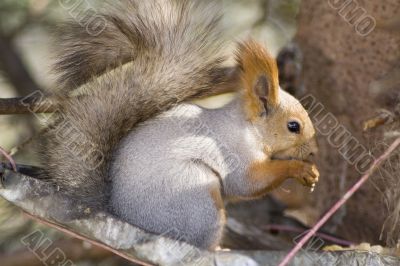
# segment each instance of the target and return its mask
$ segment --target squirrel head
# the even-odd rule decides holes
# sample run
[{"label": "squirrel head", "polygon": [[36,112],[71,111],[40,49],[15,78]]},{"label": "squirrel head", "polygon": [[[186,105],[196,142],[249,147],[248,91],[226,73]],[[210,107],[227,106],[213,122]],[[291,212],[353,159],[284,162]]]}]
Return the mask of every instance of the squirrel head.
[{"label": "squirrel head", "polygon": [[317,152],[317,145],[315,137],[315,130],[307,112],[299,101],[279,87],[279,81],[278,68],[275,60],[263,46],[252,40],[240,44],[237,56],[237,60],[241,70],[241,80],[243,88],[242,92],[244,104],[244,110],[248,119],[254,126],[263,141],[265,153],[274,159],[293,159],[306,160],[311,156]]}]

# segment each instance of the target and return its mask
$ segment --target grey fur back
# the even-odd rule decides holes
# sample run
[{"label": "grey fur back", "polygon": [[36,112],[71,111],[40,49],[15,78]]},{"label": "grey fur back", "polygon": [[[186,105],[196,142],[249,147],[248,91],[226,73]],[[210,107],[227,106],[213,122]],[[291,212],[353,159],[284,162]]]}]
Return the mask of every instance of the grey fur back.
[{"label": "grey fur back", "polygon": [[130,0],[104,15],[108,23],[107,29],[97,37],[88,36],[77,26],[70,28],[71,32],[66,37],[57,67],[60,75],[59,85],[64,91],[72,89],[83,83],[84,95],[64,100],[49,133],[44,137],[43,160],[46,169],[42,176],[51,180],[60,187],[61,192],[96,210],[104,208],[107,204],[110,190],[109,186],[111,178],[108,174],[111,155],[121,139],[129,133],[135,125],[185,100],[207,93],[213,87],[222,85],[226,82],[223,64],[221,34],[219,22],[220,18],[215,6],[204,1],[166,0],[152,0],[142,1]]}]

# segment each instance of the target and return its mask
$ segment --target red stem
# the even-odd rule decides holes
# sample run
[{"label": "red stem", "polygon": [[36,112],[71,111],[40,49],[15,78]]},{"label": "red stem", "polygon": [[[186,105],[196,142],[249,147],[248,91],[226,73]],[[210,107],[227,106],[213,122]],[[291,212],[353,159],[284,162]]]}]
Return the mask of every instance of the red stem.
[{"label": "red stem", "polygon": [[355,192],[359,190],[359,189],[368,179],[375,171],[391,154],[400,144],[400,138],[397,138],[393,143],[386,151],[385,153],[375,160],[365,175],[362,176],[358,182],[354,184],[354,186],[349,189],[345,194],[317,223],[296,245],[287,255],[279,265],[280,266],[286,266],[292,259],[296,254],[310,239],[334,214],[338,209],[344,205]]},{"label": "red stem", "polygon": [[14,160],[4,149],[0,147],[0,153],[9,161],[12,166],[14,171],[17,172],[17,168],[16,164]]}]

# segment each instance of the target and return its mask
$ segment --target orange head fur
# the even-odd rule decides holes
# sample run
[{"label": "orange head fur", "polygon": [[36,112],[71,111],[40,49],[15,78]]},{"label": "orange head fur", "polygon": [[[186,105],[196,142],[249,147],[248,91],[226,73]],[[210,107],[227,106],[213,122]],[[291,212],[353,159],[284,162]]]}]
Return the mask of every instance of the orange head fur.
[{"label": "orange head fur", "polygon": [[252,40],[239,44],[237,55],[237,61],[241,71],[240,77],[242,85],[243,105],[245,114],[261,137],[265,151],[271,158],[284,159],[303,159],[316,152],[317,148],[315,140],[315,131],[311,121],[306,111],[298,100],[279,88],[279,76],[277,64],[275,60],[263,46]]}]

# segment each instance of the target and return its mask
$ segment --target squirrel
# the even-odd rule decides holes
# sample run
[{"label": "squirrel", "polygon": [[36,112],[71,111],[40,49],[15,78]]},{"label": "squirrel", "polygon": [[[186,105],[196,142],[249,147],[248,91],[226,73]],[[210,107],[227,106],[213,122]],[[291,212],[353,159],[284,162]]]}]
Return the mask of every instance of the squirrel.
[{"label": "squirrel", "polygon": [[[293,178],[306,186],[314,186],[319,176],[316,166],[308,160],[317,150],[314,127],[307,113],[298,100],[279,88],[277,63],[262,45],[253,40],[239,43],[236,53],[237,79],[232,85],[226,76],[223,33],[220,13],[214,4],[207,1],[163,0],[131,0],[115,5],[102,15],[108,25],[99,36],[88,35],[83,28],[71,22],[63,27],[59,44],[60,52],[55,68],[59,75],[58,82],[60,89],[57,93],[62,100],[54,120],[45,136],[41,154],[46,167],[40,178],[47,179],[57,186],[62,194],[89,208],[92,212],[106,211],[122,220],[149,232],[185,241],[200,248],[212,250],[219,245],[225,221],[224,202],[260,198],[289,178]],[[236,99],[221,108],[207,109],[189,101],[208,93],[215,88],[227,85],[237,87]]]}]

